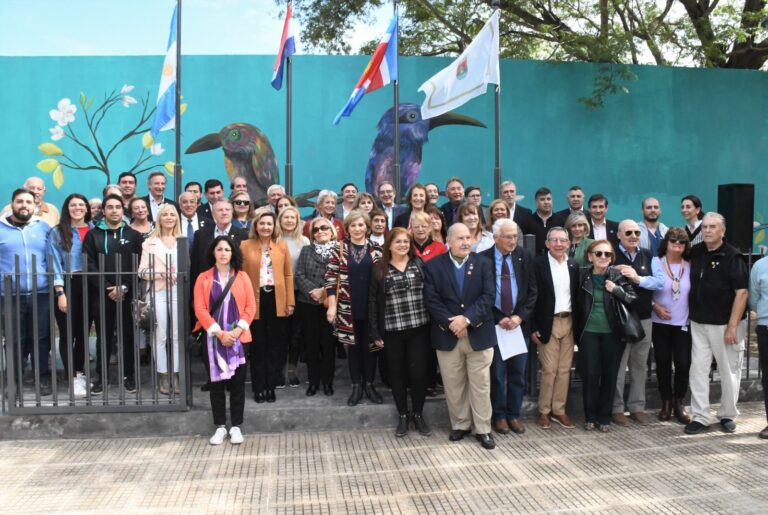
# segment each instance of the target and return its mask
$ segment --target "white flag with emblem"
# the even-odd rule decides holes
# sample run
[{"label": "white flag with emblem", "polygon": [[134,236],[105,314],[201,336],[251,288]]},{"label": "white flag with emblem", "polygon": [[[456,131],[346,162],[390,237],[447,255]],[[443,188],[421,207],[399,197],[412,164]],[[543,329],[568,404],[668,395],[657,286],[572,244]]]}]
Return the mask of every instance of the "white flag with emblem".
[{"label": "white flag with emblem", "polygon": [[427,96],[421,107],[422,119],[428,119],[439,115],[461,106],[469,100],[486,92],[488,83],[499,84],[499,12],[496,11],[462,54],[452,63],[421,85],[418,91],[424,92]]}]

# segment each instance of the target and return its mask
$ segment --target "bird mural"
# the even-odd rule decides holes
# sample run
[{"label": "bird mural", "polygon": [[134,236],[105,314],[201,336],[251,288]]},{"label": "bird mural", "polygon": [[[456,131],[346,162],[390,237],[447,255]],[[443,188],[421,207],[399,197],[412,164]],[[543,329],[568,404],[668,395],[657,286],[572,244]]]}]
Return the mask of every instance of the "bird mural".
[{"label": "bird mural", "polygon": [[225,126],[219,132],[209,134],[198,139],[186,149],[185,154],[191,154],[218,148],[222,148],[225,156],[225,167],[229,178],[240,175],[246,179],[251,200],[257,204],[263,204],[266,200],[266,192],[270,186],[279,182],[279,170],[275,154],[268,138],[259,128],[247,123],[233,123]]},{"label": "bird mural", "polygon": [[[398,107],[399,122],[400,168],[402,196],[416,182],[421,171],[423,146],[428,140],[429,131],[442,125],[467,125],[486,128],[485,124],[473,118],[452,112],[448,112],[436,117],[425,120],[421,118],[420,106],[413,103],[401,103]],[[380,183],[388,181],[394,184],[394,125],[393,108],[389,108],[383,115],[377,125],[378,132],[370,153],[365,179],[366,190],[376,196]]]}]

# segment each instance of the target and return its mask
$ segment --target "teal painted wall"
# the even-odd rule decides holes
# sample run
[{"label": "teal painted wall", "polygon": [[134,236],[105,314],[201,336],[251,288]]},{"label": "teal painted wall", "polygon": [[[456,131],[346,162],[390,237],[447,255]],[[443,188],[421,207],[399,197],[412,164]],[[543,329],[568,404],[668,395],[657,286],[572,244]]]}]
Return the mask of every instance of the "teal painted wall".
[{"label": "teal painted wall", "polygon": [[[576,99],[590,94],[596,66],[585,64],[553,64],[523,61],[502,61],[502,177],[514,179],[530,207],[534,190],[544,184],[553,190],[557,209],[563,208],[567,187],[578,182],[588,194],[603,191],[610,199],[609,218],[638,217],[641,197],[652,194],[660,199],[666,224],[681,224],[678,203],[682,194],[697,193],[708,209],[715,209],[717,183],[747,182],[756,184],[756,219],[768,213],[763,165],[768,159],[768,77],[755,71],[635,67],[636,81],[628,84],[631,93],[610,96],[603,108],[590,112]],[[0,75],[3,79],[1,153],[6,170],[0,177],[0,188],[8,193],[29,175],[39,174],[34,165],[44,157],[36,147],[49,139],[48,129],[54,125],[47,114],[63,96],[76,102],[81,90],[97,98],[127,83],[136,86],[132,94],[138,98],[148,93],[153,104],[163,57],[82,57],[0,58]],[[324,187],[337,188],[347,180],[362,184],[377,120],[392,103],[391,88],[376,91],[364,98],[351,117],[334,127],[330,124],[368,61],[368,57],[300,56],[294,61],[294,192]],[[201,136],[236,121],[250,122],[265,131],[273,143],[282,172],[285,152],[284,95],[269,86],[273,56],[188,56],[183,59],[184,101],[190,106],[182,119],[182,148]],[[449,125],[435,129],[424,149],[421,180],[441,183],[455,174],[483,188],[487,201],[491,199],[493,183],[493,130]],[[415,91],[422,82],[450,62],[443,58],[400,58],[401,101],[421,102],[423,96]],[[58,204],[74,189],[95,197],[105,183],[103,174],[65,170],[65,184],[58,191],[47,174],[48,200]],[[217,150],[183,157],[184,181],[218,177],[225,180],[222,152]],[[138,106],[117,106],[103,124],[112,140],[136,122]],[[459,110],[493,127],[493,98],[490,94],[471,101]],[[141,148],[138,138],[117,150],[111,161],[118,172],[132,162]],[[157,164],[173,159],[173,133],[165,132],[158,139],[166,149]],[[86,128],[79,109],[72,127],[80,133]],[[70,153],[74,143],[61,139],[59,145]]]}]

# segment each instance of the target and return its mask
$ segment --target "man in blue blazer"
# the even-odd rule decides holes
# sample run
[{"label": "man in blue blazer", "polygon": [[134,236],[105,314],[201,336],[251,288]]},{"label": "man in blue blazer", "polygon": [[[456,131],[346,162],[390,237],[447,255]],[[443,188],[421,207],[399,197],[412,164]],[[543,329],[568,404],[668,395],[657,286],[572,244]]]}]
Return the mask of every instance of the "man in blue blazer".
[{"label": "man in blue blazer", "polygon": [[426,265],[425,299],[431,316],[431,342],[437,352],[452,428],[449,439],[455,442],[470,434],[473,424],[476,437],[484,448],[492,449],[496,446],[491,433],[490,369],[496,338],[492,310],[494,299],[493,271],[487,260],[471,252],[471,236],[468,228],[463,223],[456,223],[449,228],[447,240],[451,251],[430,260]]},{"label": "man in blue blazer", "polygon": [[[500,219],[493,224],[494,246],[481,253],[492,267],[494,287],[494,302],[492,310],[493,323],[506,330],[513,330],[520,327],[527,343],[530,337],[530,327],[537,296],[537,288],[533,267],[533,255],[517,245],[519,227],[515,222],[508,219]],[[508,434],[510,430],[518,434],[525,433],[525,427],[520,419],[525,388],[525,374],[527,362],[527,351],[503,360],[498,346],[495,346],[491,370],[491,393],[493,428],[498,434]]]}]

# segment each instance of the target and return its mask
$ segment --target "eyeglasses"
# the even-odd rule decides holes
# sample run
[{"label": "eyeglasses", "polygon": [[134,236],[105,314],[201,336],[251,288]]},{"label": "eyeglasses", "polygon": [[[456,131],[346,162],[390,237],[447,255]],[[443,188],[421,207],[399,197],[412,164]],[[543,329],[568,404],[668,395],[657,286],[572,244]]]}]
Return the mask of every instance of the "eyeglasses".
[{"label": "eyeglasses", "polygon": [[326,225],[324,225],[317,227],[317,226],[312,229],[312,233],[314,234],[320,231],[330,231],[330,226]]},{"label": "eyeglasses", "polygon": [[246,206],[250,205],[250,201],[246,200],[235,200],[233,203],[238,206]]},{"label": "eyeglasses", "polygon": [[689,243],[689,240],[684,238],[683,239],[673,238],[669,238],[668,241],[669,243],[676,244],[685,244]]},{"label": "eyeglasses", "polygon": [[628,230],[624,232],[624,235],[628,237],[633,235],[637,237],[638,237],[641,235],[641,231],[639,230]]},{"label": "eyeglasses", "polygon": [[595,251],[591,253],[599,258],[606,257],[606,258],[610,258],[614,255],[612,251]]}]

